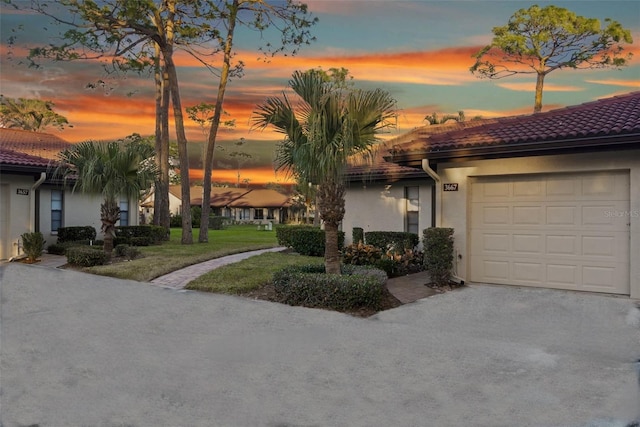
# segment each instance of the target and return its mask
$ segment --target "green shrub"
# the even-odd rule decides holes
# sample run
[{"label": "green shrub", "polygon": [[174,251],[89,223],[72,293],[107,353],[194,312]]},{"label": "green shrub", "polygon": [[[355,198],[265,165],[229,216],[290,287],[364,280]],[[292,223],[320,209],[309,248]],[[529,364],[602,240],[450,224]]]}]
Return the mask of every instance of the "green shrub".
[{"label": "green shrub", "polygon": [[126,244],[119,244],[115,246],[114,247],[114,252],[115,256],[120,257],[124,257],[126,251],[130,246]]},{"label": "green shrub", "polygon": [[379,270],[360,267],[346,266],[342,275],[324,274],[324,265],[311,265],[309,266],[292,266],[279,271],[273,277],[274,288],[280,301],[288,304],[341,310],[366,307],[376,309],[380,307],[387,274]]},{"label": "green shrub", "polygon": [[152,239],[149,237],[143,236],[139,236],[141,237],[131,237],[130,240],[130,244],[133,246],[148,246],[152,244]]},{"label": "green shrub", "polygon": [[170,227],[173,228],[181,228],[182,226],[182,216],[180,215],[175,215],[171,214],[170,217]]},{"label": "green shrub", "polygon": [[73,266],[88,267],[106,264],[110,258],[108,254],[96,247],[82,246],[70,246],[66,252],[67,262]]},{"label": "green shrub", "polygon": [[277,241],[280,246],[291,247],[293,246],[293,236],[298,230],[307,229],[316,229],[318,228],[310,225],[277,225],[275,228]]},{"label": "green shrub", "polygon": [[138,244],[138,246],[148,246],[149,244],[158,243],[167,239],[167,231],[164,227],[152,225],[139,225],[137,226],[120,226],[116,227],[116,235],[114,241],[114,245],[125,243],[132,243],[132,239],[137,238],[144,238],[147,240],[139,240],[139,242],[148,242],[145,244]]},{"label": "green shrub", "polygon": [[380,260],[382,256],[382,250],[372,245],[367,245],[360,241],[359,243],[346,246],[342,253],[342,259],[344,264],[355,265],[376,265]]},{"label": "green shrub", "polygon": [[96,229],[92,226],[75,226],[71,227],[62,227],[58,228],[57,235],[57,243],[62,243],[70,241],[80,241],[84,240],[88,241],[92,241],[96,239]]},{"label": "green shrub", "polygon": [[214,230],[222,230],[226,228],[229,219],[225,217],[221,216],[210,216],[209,219],[209,229]]},{"label": "green shrub", "polygon": [[[313,226],[278,226],[276,229],[276,235],[280,245],[289,247],[299,254],[309,256],[324,256],[325,250],[325,231]],[[341,250],[344,246],[344,232],[338,231],[338,249]],[[280,233],[280,237],[278,239],[278,233]]]},{"label": "green shrub", "polygon": [[66,250],[68,246],[64,244],[56,243],[57,244],[52,244],[47,247],[47,253],[55,255],[65,255]]},{"label": "green shrub", "polygon": [[419,236],[413,233],[405,232],[375,231],[365,232],[364,235],[366,244],[375,246],[385,251],[391,250],[397,253],[404,253],[406,249],[412,250],[419,244]]},{"label": "green shrub", "polygon": [[43,236],[41,232],[32,232],[30,233],[25,233],[21,235],[23,247],[23,249],[29,260],[34,261],[38,259],[41,256],[44,249],[45,241]]},{"label": "green shrub", "polygon": [[388,277],[397,277],[424,271],[424,256],[422,252],[416,250],[407,249],[402,253],[390,250],[383,254],[376,266],[387,273]]},{"label": "green shrub", "polygon": [[454,242],[453,238],[454,230],[451,228],[437,228],[433,227],[424,230],[423,234],[424,238],[423,242],[424,248],[424,265],[430,276],[433,283],[440,286],[449,284],[452,274],[454,255]]},{"label": "green shrub", "polygon": [[364,243],[364,232],[363,228],[358,227],[354,227],[352,230],[352,243],[355,244],[360,243],[360,242]]}]

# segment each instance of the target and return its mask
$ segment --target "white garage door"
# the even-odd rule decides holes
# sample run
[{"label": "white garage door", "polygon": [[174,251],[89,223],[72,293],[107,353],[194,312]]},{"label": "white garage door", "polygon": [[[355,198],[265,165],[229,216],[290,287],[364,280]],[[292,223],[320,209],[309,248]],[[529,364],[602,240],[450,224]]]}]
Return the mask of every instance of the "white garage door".
[{"label": "white garage door", "polygon": [[476,282],[544,287],[624,294],[629,294],[630,184],[628,172],[608,172],[600,173],[537,175],[479,178],[471,179],[470,280]]}]

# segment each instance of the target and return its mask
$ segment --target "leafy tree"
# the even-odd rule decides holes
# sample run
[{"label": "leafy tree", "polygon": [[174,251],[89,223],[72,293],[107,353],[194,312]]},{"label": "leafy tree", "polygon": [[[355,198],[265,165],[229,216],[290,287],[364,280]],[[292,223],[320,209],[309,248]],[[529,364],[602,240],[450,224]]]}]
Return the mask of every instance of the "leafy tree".
[{"label": "leafy tree", "polygon": [[598,19],[579,16],[569,10],[551,5],[541,8],[536,4],[527,9],[521,9],[511,16],[507,25],[493,28],[494,37],[491,43],[474,55],[476,62],[469,70],[481,78],[498,79],[518,74],[533,74],[537,77],[535,94],[534,113],[541,112],[544,80],[549,73],[559,69],[591,69],[612,67],[617,68],[626,65],[631,58],[631,54],[624,55],[623,43],[633,43],[631,33],[619,23],[608,18],[604,20],[606,27],[602,28]]},{"label": "leafy tree", "polygon": [[222,63],[219,74],[217,94],[207,142],[204,164],[203,201],[202,207],[201,226],[199,232],[199,242],[208,242],[208,218],[210,211],[210,204],[211,176],[215,146],[223,108],[223,104],[227,85],[231,77],[241,77],[244,67],[243,63],[232,64],[234,38],[237,26],[243,26],[249,29],[264,34],[269,28],[274,29],[280,33],[280,46],[275,46],[270,43],[266,44],[264,48],[260,48],[268,57],[291,48],[291,54],[296,54],[300,46],[310,43],[314,38],[310,36],[310,27],[317,22],[317,18],[309,18],[307,5],[291,0],[270,2],[250,0],[219,0],[211,3],[216,3],[216,9],[219,13],[219,21],[226,31],[216,32],[214,37],[218,44],[218,48],[222,53]]},{"label": "leafy tree", "polygon": [[112,253],[116,222],[120,219],[119,197],[125,197],[129,200],[138,200],[142,191],[148,190],[156,178],[157,169],[153,160],[154,150],[152,146],[144,142],[136,134],[122,140],[107,142],[86,141],[76,144],[60,153],[60,165],[56,171],[56,175],[62,175],[65,181],[73,181],[73,191],[79,190],[83,193],[101,194],[104,199],[101,205],[101,229],[104,234],[104,250],[108,253]]},{"label": "leafy tree", "polygon": [[296,71],[288,84],[298,98],[294,103],[285,92],[282,97],[271,97],[258,107],[254,119],[255,125],[261,128],[272,126],[286,137],[277,147],[276,168],[286,170],[299,181],[317,185],[318,210],[325,226],[326,243],[325,248],[325,264],[327,273],[340,274],[340,261],[338,245],[338,227],[344,216],[345,209],[343,173],[351,156],[370,154],[377,140],[376,134],[382,129],[390,125],[395,115],[395,100],[384,90],[355,90],[332,80],[327,81],[325,74],[317,69],[304,72]]},{"label": "leafy tree", "polygon": [[40,132],[51,126],[61,130],[66,126],[72,127],[68,122],[67,118],[61,115],[56,113],[53,109],[55,105],[52,101],[46,101],[37,99],[17,98],[7,98],[0,95],[0,127],[9,128],[16,128],[31,131]]}]

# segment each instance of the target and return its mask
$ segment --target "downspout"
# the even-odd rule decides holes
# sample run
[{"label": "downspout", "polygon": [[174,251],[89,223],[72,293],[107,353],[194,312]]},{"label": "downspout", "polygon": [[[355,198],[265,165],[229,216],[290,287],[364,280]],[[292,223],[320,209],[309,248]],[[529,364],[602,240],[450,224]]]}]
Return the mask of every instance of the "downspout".
[{"label": "downspout", "polygon": [[36,191],[41,184],[46,180],[46,172],[41,172],[40,178],[35,182],[31,188],[30,193],[30,225],[29,223],[30,228],[30,232],[34,232],[36,228],[35,225],[35,219],[36,215],[35,209],[36,195]]},{"label": "downspout", "polygon": [[422,159],[422,167],[425,172],[433,179],[435,183],[434,187],[435,193],[435,201],[432,196],[432,202],[434,207],[431,211],[434,213],[434,217],[432,220],[432,224],[436,227],[441,227],[441,204],[442,194],[441,179],[439,176],[429,165],[428,159]]},{"label": "downspout", "polygon": [[[442,223],[442,191],[441,179],[439,176],[429,165],[428,159],[422,159],[422,168],[435,182],[435,204],[436,208],[433,210],[436,212],[435,227],[441,227]],[[464,285],[465,280],[457,275],[459,261],[462,258],[456,249],[454,256],[454,270],[452,276],[452,280],[460,285]]]}]

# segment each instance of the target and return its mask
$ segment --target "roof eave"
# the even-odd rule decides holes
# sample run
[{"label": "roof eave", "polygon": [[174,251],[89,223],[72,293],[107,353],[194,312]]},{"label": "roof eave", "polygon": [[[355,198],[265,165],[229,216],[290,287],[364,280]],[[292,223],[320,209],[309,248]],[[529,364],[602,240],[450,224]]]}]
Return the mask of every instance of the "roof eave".
[{"label": "roof eave", "polygon": [[640,133],[615,136],[603,136],[588,138],[541,141],[511,145],[502,144],[498,145],[483,145],[435,151],[417,151],[394,155],[389,161],[405,166],[419,165],[424,158],[438,162],[444,161],[471,160],[493,158],[498,158],[577,153],[639,148],[640,138]]}]

